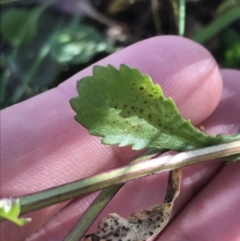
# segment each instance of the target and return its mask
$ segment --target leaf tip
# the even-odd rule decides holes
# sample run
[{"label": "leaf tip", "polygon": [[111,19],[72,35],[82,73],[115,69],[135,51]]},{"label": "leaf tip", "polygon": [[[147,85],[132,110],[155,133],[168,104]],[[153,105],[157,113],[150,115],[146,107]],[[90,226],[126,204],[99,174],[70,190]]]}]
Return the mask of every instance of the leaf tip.
[{"label": "leaf tip", "polygon": [[20,218],[18,217],[20,213],[20,204],[19,199],[5,198],[1,199],[0,200],[0,217],[4,218],[20,226],[22,226],[31,221],[33,219],[29,218]]}]

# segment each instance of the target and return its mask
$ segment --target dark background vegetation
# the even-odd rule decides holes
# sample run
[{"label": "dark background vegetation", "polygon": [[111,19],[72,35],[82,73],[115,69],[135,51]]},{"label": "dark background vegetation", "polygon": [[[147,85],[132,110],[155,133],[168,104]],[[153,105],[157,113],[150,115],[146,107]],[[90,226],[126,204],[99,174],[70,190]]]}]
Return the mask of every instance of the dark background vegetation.
[{"label": "dark background vegetation", "polygon": [[[178,0],[72,0],[58,0],[54,1],[38,0],[21,0],[15,1],[1,0],[1,43],[0,48],[1,54],[0,71],[0,104],[2,108],[15,104],[56,86],[77,72],[112,53],[135,42],[157,35],[178,34],[179,22]],[[186,5],[186,15],[185,19],[186,25],[184,36],[198,42],[206,47],[214,56],[221,67],[230,68],[240,68],[240,0],[187,0]]]}]

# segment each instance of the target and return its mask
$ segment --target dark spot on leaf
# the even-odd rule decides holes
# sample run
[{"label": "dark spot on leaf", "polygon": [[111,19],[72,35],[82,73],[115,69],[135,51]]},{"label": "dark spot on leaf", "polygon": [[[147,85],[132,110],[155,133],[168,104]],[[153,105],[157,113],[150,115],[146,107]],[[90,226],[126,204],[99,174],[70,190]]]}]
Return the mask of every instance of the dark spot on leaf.
[{"label": "dark spot on leaf", "polygon": [[101,238],[95,234],[93,234],[86,236],[86,240],[89,236],[91,236],[92,241],[99,241]]},{"label": "dark spot on leaf", "polygon": [[136,108],[133,106],[131,106],[132,111],[134,109]]},{"label": "dark spot on leaf", "polygon": [[151,94],[149,94],[149,97],[153,97],[153,95]]},{"label": "dark spot on leaf", "polygon": [[104,227],[108,227],[108,224],[106,223],[104,223]]},{"label": "dark spot on leaf", "polygon": [[143,109],[140,109],[140,112],[143,113]]},{"label": "dark spot on leaf", "polygon": [[138,89],[142,90],[145,88],[141,87]]},{"label": "dark spot on leaf", "polygon": [[144,101],[144,104],[147,104],[147,101]]},{"label": "dark spot on leaf", "polygon": [[149,114],[148,119],[151,119],[151,115],[150,116]]},{"label": "dark spot on leaf", "polygon": [[117,105],[115,105],[114,108],[117,108]]}]

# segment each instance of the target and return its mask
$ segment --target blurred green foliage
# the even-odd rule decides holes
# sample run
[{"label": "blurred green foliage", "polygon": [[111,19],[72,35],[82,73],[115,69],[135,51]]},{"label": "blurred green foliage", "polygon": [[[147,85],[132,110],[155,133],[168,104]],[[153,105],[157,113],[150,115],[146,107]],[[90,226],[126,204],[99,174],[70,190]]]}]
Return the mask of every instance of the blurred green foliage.
[{"label": "blurred green foliage", "polygon": [[29,44],[33,41],[36,36],[37,32],[37,22],[40,15],[45,9],[46,7],[44,6],[40,6],[35,8],[31,10],[20,10],[16,8],[10,9],[11,10],[5,12],[2,17],[1,20],[1,33],[4,39],[10,44],[15,47],[16,46],[25,45]]},{"label": "blurred green foliage", "polygon": [[50,43],[51,47],[51,55],[58,63],[79,64],[84,63],[89,61],[98,53],[103,51],[108,52],[112,52],[116,49],[106,42],[99,32],[93,28],[93,27],[81,24],[81,25],[70,27],[57,31],[53,36]]},{"label": "blurred green foliage", "polygon": [[220,64],[225,67],[230,68],[238,68],[239,70],[240,64],[240,34],[235,31],[231,30],[225,30],[220,36],[220,42],[219,47],[215,54]]},{"label": "blurred green foliage", "polygon": [[4,40],[4,45],[1,50],[1,93],[0,97],[1,103],[1,108],[11,105],[40,93],[58,84],[57,80],[59,75],[72,64],[80,64],[85,63],[92,59],[95,55],[101,52],[111,53],[117,49],[106,42],[101,34],[95,29],[89,25],[78,24],[79,21],[75,21],[75,15],[71,18],[62,14],[54,14],[51,10],[43,12],[47,7],[41,5],[30,9],[14,8],[7,9],[1,16],[1,34]]},{"label": "blurred green foliage", "polygon": [[[83,11],[79,8],[68,11],[64,8],[56,10],[59,1],[55,0],[54,8],[48,0],[47,5],[25,0],[13,1],[1,0],[1,44],[0,49],[1,53],[0,64],[0,104],[3,108],[27,99],[35,95],[54,87],[80,70],[113,52],[140,40],[159,34],[177,34],[178,27],[183,26],[184,22],[177,22],[178,16],[185,16],[178,8],[184,1],[174,0],[162,2],[156,1],[138,0],[134,2],[114,0],[108,2],[97,0],[88,1],[91,11]],[[239,33],[240,25],[238,13],[240,17],[240,8],[237,0],[225,0],[219,1],[212,0],[208,1],[188,1],[186,5],[186,28],[185,36],[193,39],[201,43],[214,55],[221,67],[240,68],[240,37]],[[67,6],[74,2],[69,0]],[[79,5],[82,0],[78,0]]]}]

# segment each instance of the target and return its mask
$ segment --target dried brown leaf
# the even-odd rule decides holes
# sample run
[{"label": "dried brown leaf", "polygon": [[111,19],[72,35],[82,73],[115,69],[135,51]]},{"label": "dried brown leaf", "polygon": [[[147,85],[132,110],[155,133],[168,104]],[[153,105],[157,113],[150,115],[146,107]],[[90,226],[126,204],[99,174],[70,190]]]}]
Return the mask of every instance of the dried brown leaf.
[{"label": "dried brown leaf", "polygon": [[132,213],[128,219],[122,217],[115,213],[109,214],[110,217],[104,219],[99,223],[98,227],[99,229],[97,233],[90,234],[85,236],[86,241],[140,241],[145,240],[149,237],[156,233],[160,232],[166,225],[170,218],[173,206],[175,200],[178,196],[180,192],[181,173],[181,169],[177,169],[169,172],[168,185],[164,203],[155,206],[150,209],[152,210],[142,210]]}]

